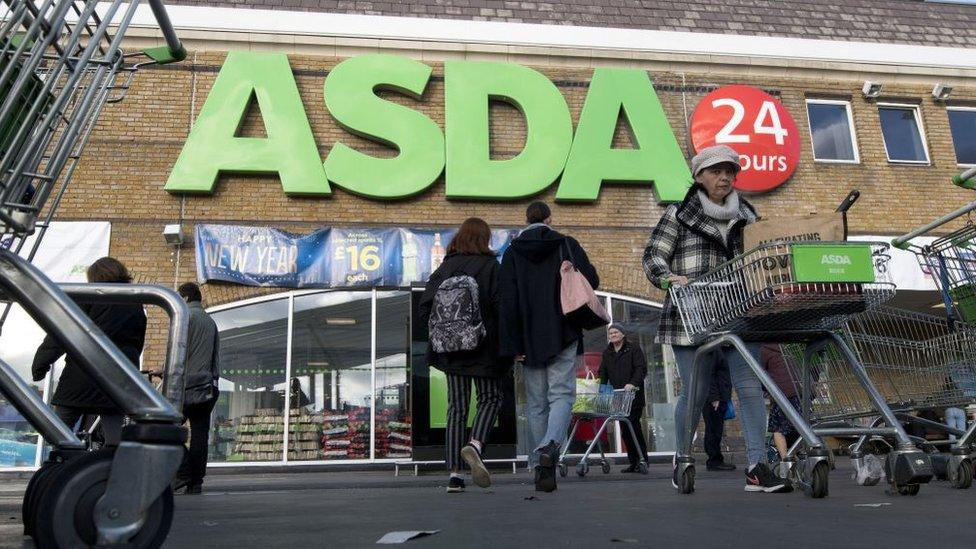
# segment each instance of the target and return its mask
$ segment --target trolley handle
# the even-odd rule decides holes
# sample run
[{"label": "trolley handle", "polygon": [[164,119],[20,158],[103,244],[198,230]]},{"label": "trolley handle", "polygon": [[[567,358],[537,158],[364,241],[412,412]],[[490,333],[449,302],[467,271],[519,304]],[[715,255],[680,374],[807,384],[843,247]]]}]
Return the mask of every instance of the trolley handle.
[{"label": "trolley handle", "polygon": [[834,212],[841,213],[846,213],[855,203],[859,199],[860,194],[859,190],[854,189],[850,192],[840,204]]},{"label": "trolley handle", "polygon": [[166,45],[143,50],[143,52],[155,62],[160,65],[175,62],[181,61],[186,58],[187,53],[181,41],[177,35],[162,0],[149,0],[149,4],[155,18],[163,35]]},{"label": "trolley handle", "polygon": [[973,167],[960,174],[953,176],[952,180],[953,184],[965,189],[976,190],[976,167]]}]

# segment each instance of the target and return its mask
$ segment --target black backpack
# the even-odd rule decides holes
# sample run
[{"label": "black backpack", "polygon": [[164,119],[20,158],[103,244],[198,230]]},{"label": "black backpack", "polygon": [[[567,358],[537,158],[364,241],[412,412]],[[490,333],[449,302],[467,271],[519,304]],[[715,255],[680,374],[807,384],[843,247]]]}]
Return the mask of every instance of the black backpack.
[{"label": "black backpack", "polygon": [[430,345],[435,352],[440,353],[463,351],[471,351],[477,349],[487,334],[482,318],[479,301],[479,287],[477,282],[471,275],[461,274],[452,276],[442,281],[434,294],[431,313],[428,324]]}]

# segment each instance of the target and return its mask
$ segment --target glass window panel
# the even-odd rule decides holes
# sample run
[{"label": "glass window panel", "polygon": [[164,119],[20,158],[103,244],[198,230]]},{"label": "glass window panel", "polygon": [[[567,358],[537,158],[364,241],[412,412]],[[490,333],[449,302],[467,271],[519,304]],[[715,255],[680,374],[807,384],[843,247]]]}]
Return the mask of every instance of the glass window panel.
[{"label": "glass window panel", "polygon": [[856,157],[853,142],[853,134],[848,115],[848,104],[841,104],[808,103],[807,107],[815,159],[820,160],[855,161]]},{"label": "glass window panel", "polygon": [[959,110],[949,109],[948,114],[949,120],[957,161],[960,164],[971,164],[976,165],[976,110]]},{"label": "glass window panel", "polygon": [[375,457],[379,459],[395,458],[406,459],[411,457],[411,413],[409,403],[408,368],[408,354],[411,342],[410,323],[411,306],[409,292],[377,292],[376,361],[375,387],[376,401],[376,414]]},{"label": "glass window panel", "polygon": [[648,374],[645,380],[645,396],[646,406],[641,427],[645,435],[649,452],[666,452],[675,450],[674,425],[674,399],[668,392],[668,375],[661,352],[662,346],[654,342],[657,332],[660,319],[660,308],[632,302],[614,297],[612,301],[612,310],[614,322],[623,325],[630,344],[640,346],[646,357]]},{"label": "glass window panel", "polygon": [[[2,327],[0,335],[0,359],[10,365],[41,397],[46,397],[43,390],[44,382],[32,382],[31,367],[34,354],[44,337],[44,332],[21,307],[14,305]],[[36,447],[39,437],[38,433],[0,393],[0,469],[11,467],[31,467],[35,465]],[[55,367],[55,380],[59,375],[64,363],[63,357]]]},{"label": "glass window panel", "polygon": [[895,162],[901,161],[908,162],[927,162],[928,160],[916,114],[917,109],[913,107],[879,107],[879,115],[884,139],[889,160]]},{"label": "glass window panel", "polygon": [[287,339],[288,299],[277,299],[220,311],[212,314],[220,332],[220,396],[215,408],[210,453],[211,461],[277,461],[282,459],[284,439],[284,401],[287,384],[285,378]]},{"label": "glass window panel", "polygon": [[372,403],[372,292],[324,292],[295,297],[293,328],[289,460],[298,461],[321,460],[369,459]]}]

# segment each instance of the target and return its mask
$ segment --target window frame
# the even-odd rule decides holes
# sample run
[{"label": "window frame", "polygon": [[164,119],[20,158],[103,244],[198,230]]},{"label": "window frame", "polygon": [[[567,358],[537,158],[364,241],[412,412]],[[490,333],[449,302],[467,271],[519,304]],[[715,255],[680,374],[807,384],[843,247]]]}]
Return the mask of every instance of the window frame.
[{"label": "window frame", "polygon": [[[806,98],[805,103],[809,134],[811,141],[811,149],[813,156],[815,162],[829,164],[841,164],[856,165],[861,163],[859,149],[853,117],[851,102],[848,100],[836,100],[828,99]],[[843,105],[846,110],[850,133],[849,134],[854,155],[854,160],[834,159],[823,159],[817,158],[814,142],[814,135],[809,108],[810,104],[825,105]]]},{"label": "window frame", "polygon": [[[921,105],[910,103],[886,102],[877,102],[879,126],[882,142],[884,146],[887,160],[889,164],[896,164],[922,166],[931,166],[931,156],[927,142],[927,138],[920,112]],[[907,110],[911,110],[914,116],[925,155],[925,160],[893,160],[890,155],[884,136],[884,132],[881,126],[880,111],[883,108],[889,108]]]},{"label": "window frame", "polygon": [[[964,106],[950,105],[946,106],[947,116],[947,121],[949,124],[951,138],[951,122],[948,118],[948,111],[959,111],[976,113],[976,107],[972,106]],[[964,168],[969,168],[976,167],[976,163],[960,163],[955,151],[955,142],[953,139],[953,148],[954,156],[956,156],[956,166]]]}]

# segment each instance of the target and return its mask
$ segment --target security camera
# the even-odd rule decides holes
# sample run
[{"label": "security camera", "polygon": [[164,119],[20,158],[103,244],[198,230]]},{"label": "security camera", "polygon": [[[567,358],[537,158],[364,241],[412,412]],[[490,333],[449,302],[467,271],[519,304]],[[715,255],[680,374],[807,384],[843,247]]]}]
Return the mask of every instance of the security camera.
[{"label": "security camera", "polygon": [[882,88],[882,84],[877,82],[865,81],[862,88],[862,93],[865,98],[874,98],[878,97],[881,93]]},{"label": "security camera", "polygon": [[165,241],[168,245],[177,246],[182,245],[184,238],[183,240],[182,228],[180,224],[169,224],[164,226],[163,234]]},{"label": "security camera", "polygon": [[939,83],[934,86],[932,93],[933,98],[937,101],[946,101],[952,92],[953,88],[952,86],[945,84]]}]

